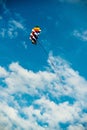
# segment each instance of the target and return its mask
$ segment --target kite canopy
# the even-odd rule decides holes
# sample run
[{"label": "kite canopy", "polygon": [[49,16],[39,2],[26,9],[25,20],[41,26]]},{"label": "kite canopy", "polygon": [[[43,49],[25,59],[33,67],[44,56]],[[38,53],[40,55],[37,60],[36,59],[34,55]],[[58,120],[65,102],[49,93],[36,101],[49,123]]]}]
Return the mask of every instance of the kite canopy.
[{"label": "kite canopy", "polygon": [[32,32],[30,34],[30,39],[32,43],[33,44],[37,44],[37,40],[41,31],[40,27],[39,26],[35,26],[32,30]]}]

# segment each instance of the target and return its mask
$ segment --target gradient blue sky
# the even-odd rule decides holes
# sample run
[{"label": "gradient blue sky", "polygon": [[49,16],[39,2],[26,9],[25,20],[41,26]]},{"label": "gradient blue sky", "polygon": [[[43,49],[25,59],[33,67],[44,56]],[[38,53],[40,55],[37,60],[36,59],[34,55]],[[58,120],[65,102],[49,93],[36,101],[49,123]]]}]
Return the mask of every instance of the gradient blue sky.
[{"label": "gradient blue sky", "polygon": [[[87,130],[87,59],[87,4],[86,0],[50,0],[46,1],[34,0],[31,1],[27,0],[1,0],[0,3],[0,130]],[[39,38],[39,42],[41,43],[46,50],[48,54],[46,54],[40,44],[36,46],[32,45],[29,39],[29,35],[32,29],[36,24],[40,26],[42,31]]]}]

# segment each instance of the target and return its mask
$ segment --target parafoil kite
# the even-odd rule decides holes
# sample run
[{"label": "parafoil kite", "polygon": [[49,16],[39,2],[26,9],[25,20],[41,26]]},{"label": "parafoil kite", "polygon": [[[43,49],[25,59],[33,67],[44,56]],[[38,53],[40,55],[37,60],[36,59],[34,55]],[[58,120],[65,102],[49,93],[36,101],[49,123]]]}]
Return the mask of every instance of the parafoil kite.
[{"label": "parafoil kite", "polygon": [[30,34],[30,39],[32,43],[33,44],[37,44],[37,40],[41,31],[40,27],[38,26],[37,26],[33,28],[31,33]]}]

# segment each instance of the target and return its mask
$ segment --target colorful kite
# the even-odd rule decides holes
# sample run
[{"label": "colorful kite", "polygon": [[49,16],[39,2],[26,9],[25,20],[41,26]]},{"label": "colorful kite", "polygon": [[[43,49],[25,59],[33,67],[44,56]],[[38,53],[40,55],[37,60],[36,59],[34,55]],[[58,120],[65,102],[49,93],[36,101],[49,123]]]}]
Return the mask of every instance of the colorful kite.
[{"label": "colorful kite", "polygon": [[33,28],[31,33],[30,34],[30,39],[32,43],[33,44],[37,44],[37,40],[41,31],[40,27],[38,26],[37,26]]}]

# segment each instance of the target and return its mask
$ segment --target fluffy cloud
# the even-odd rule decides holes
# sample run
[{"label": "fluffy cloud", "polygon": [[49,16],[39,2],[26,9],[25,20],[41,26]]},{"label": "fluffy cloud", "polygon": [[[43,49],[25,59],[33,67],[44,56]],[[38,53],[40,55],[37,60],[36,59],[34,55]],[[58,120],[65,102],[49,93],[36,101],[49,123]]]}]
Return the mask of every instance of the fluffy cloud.
[{"label": "fluffy cloud", "polygon": [[[75,129],[80,130],[85,130],[87,122],[87,100],[86,102],[87,96],[87,82],[84,78],[80,76],[78,72],[74,71],[67,62],[59,57],[54,57],[50,54],[48,61],[49,65],[49,69],[48,70],[40,71],[36,73],[30,70],[28,70],[24,68],[18,63],[14,63],[10,64],[7,70],[1,66],[0,69],[1,84],[0,89],[0,128],[6,130],[10,129],[8,130],[14,129],[19,130],[23,129],[30,130],[59,130],[57,129],[64,130],[62,129],[71,130]],[[4,83],[4,88],[3,86]]]},{"label": "fluffy cloud", "polygon": [[77,124],[76,126],[71,125],[73,126],[69,126],[68,130],[85,130],[85,129],[81,124]]},{"label": "fluffy cloud", "polygon": [[0,67],[0,79],[2,77],[6,77],[8,74],[8,72],[2,67]]}]

